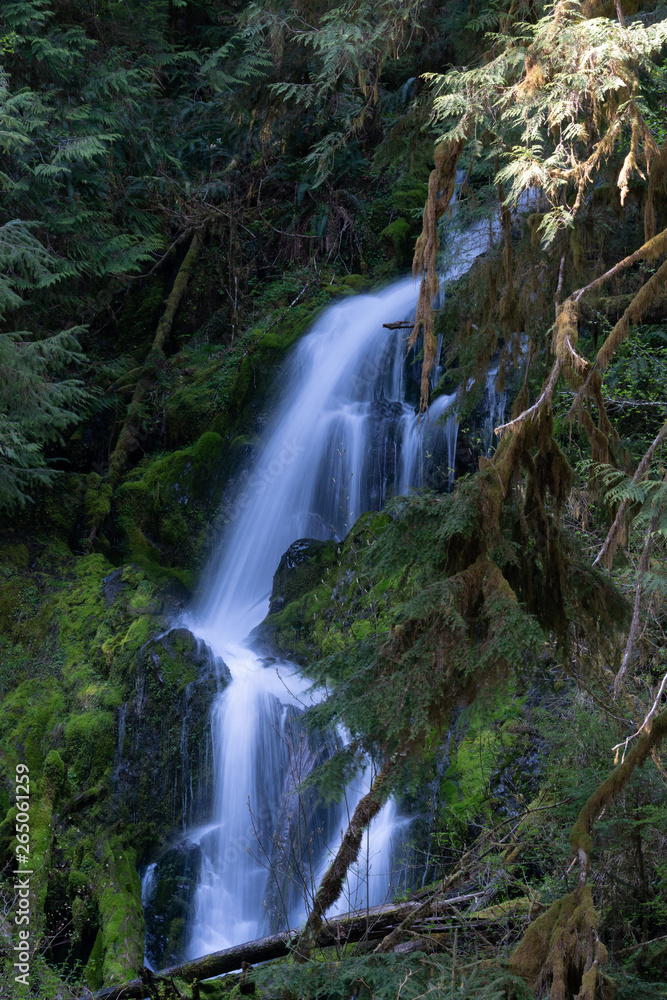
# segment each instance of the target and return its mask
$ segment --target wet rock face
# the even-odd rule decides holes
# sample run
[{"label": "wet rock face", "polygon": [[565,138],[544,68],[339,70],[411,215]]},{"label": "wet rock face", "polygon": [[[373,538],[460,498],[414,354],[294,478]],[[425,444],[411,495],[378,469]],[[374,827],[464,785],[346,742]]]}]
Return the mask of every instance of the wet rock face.
[{"label": "wet rock face", "polygon": [[377,510],[381,509],[389,494],[397,489],[396,481],[400,458],[400,445],[402,433],[401,423],[405,415],[404,404],[381,397],[371,402],[371,435],[368,460],[365,464],[364,474],[365,478],[365,491],[368,497],[370,509]]},{"label": "wet rock face", "polygon": [[118,737],[114,775],[115,800],[125,816],[125,821],[136,827],[139,856],[148,860],[151,848],[175,831],[179,831],[205,817],[212,793],[212,756],[210,748],[210,711],[213,700],[231,679],[227,666],[185,628],[177,628],[146,643],[136,656],[136,680],[133,695],[119,710]]},{"label": "wet rock face", "polygon": [[325,569],[332,564],[336,556],[337,546],[334,541],[323,541],[305,538],[294,541],[283,555],[274,576],[268,615],[276,614],[288,605],[314,588],[319,582]]},{"label": "wet rock face", "polygon": [[176,964],[181,960],[187,940],[188,922],[193,910],[193,901],[200,873],[202,852],[200,846],[187,840],[164,852],[158,859],[145,892],[144,903],[144,912],[146,927],[146,956],[153,967],[159,969]]}]

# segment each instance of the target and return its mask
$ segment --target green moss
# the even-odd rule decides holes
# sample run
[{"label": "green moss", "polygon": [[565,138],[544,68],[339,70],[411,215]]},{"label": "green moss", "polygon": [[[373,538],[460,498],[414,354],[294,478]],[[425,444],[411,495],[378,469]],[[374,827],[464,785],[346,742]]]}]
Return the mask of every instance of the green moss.
[{"label": "green moss", "polygon": [[42,769],[42,791],[45,796],[49,798],[52,802],[56,800],[62,788],[65,778],[65,766],[60,755],[57,750],[51,749],[46,757]]},{"label": "green moss", "polygon": [[361,293],[368,290],[371,283],[370,279],[365,275],[361,274],[350,274],[342,277],[341,284],[351,289],[356,293]]},{"label": "green moss", "polygon": [[489,781],[495,767],[501,745],[497,735],[492,731],[486,729],[466,736],[460,744],[456,757],[456,768],[460,800],[450,802],[452,811],[464,821],[473,820],[479,817],[489,793]]},{"label": "green moss", "polygon": [[99,930],[95,939],[94,945],[85,968],[84,976],[87,984],[90,989],[94,991],[101,989],[104,984],[103,979],[104,947],[104,936],[102,930]]},{"label": "green moss", "polygon": [[85,516],[87,525],[99,525],[103,524],[111,509],[112,489],[111,484],[107,482],[97,473],[90,473],[87,480],[87,487],[84,504]]},{"label": "green moss", "polygon": [[65,700],[59,685],[55,679],[34,678],[21,684],[5,698],[0,709],[0,742],[4,748],[7,772],[11,771],[18,762],[26,763],[34,776],[39,774],[50,743],[52,730],[60,723],[65,712]]},{"label": "green moss", "polygon": [[114,568],[101,554],[91,554],[76,561],[73,568],[74,582],[59,596],[58,609],[61,615],[60,642],[67,666],[81,665],[86,662],[89,647],[98,630],[100,619],[104,619],[105,607],[103,592],[103,580]]},{"label": "green moss", "polygon": [[143,580],[139,584],[130,599],[128,607],[131,612],[138,614],[154,613],[159,609],[159,605],[156,600],[156,594],[155,589],[147,580]]},{"label": "green moss", "polygon": [[0,563],[8,564],[19,569],[27,569],[29,561],[29,551],[25,544],[20,543],[13,545],[6,545],[0,546]]},{"label": "green moss", "polygon": [[396,266],[403,267],[407,266],[412,256],[413,243],[412,228],[407,220],[403,218],[399,218],[387,226],[380,234],[383,246],[388,257],[395,262]]},{"label": "green moss", "polygon": [[178,571],[201,558],[204,540],[202,531],[217,512],[226,444],[218,433],[207,431],[192,447],[148,460],[140,465],[118,489],[118,522],[125,535],[124,549],[126,557],[137,563],[154,582],[162,584],[174,578],[189,588],[192,584],[191,578],[186,578]]},{"label": "green moss", "polygon": [[102,861],[103,877],[102,890],[99,900],[103,953],[102,980],[105,985],[112,985],[132,977],[143,961],[144,923],[141,901],[141,885],[135,864],[135,852],[130,848],[124,848],[115,837],[105,848]]},{"label": "green moss", "polygon": [[69,778],[77,786],[92,784],[101,778],[112,763],[115,746],[115,724],[110,712],[94,710],[70,718],[65,727],[65,757],[68,767]]}]

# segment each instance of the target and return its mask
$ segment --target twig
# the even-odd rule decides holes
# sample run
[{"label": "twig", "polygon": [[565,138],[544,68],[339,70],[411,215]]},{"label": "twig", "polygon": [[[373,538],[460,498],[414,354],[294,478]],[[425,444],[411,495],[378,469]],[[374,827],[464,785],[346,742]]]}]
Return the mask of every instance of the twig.
[{"label": "twig", "polygon": [[625,759],[625,752],[630,741],[640,735],[647,726],[651,719],[657,711],[661,698],[667,684],[667,672],[662,680],[658,693],[651,708],[645,718],[642,724],[637,731],[633,735],[626,738],[627,739],[611,748],[616,751],[621,747],[624,747],[622,761]]},{"label": "twig", "polygon": [[564,252],[561,258],[559,269],[559,276],[554,300],[556,317],[558,317],[558,310],[559,308],[563,282],[564,272],[564,268],[566,257],[566,253]]},{"label": "twig", "polygon": [[639,636],[639,624],[644,575],[649,569],[649,553],[652,540],[659,518],[655,516],[650,520],[639,564],[632,621],[622,663],[614,682],[614,699],[618,696],[622,681],[626,673],[636,647]]},{"label": "twig", "polygon": [[[615,518],[601,549],[593,563],[593,567],[600,562],[604,564],[615,546],[615,540],[630,502],[630,498],[628,497],[621,502]],[[655,453],[667,436],[667,420],[641,460],[631,481],[631,485],[635,485],[646,475]]]},{"label": "twig", "polygon": [[650,945],[667,940],[667,934],[644,942],[639,942],[631,946],[619,950],[614,953],[614,957],[619,957],[631,954]]}]

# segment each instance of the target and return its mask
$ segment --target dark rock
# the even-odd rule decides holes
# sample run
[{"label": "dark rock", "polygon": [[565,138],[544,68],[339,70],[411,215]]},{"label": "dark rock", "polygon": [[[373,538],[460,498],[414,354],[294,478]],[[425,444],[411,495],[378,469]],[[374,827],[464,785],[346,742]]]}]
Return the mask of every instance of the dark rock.
[{"label": "dark rock", "polygon": [[325,570],[335,560],[337,547],[335,541],[322,541],[314,539],[299,539],[292,544],[283,555],[274,576],[268,615],[276,614],[289,604],[310,591],[318,584]]},{"label": "dark rock", "polygon": [[111,606],[126,588],[126,584],[123,579],[124,567],[120,567],[103,579],[103,591],[107,607]]},{"label": "dark rock", "polygon": [[139,860],[148,860],[150,853],[174,831],[204,819],[210,804],[213,777],[209,718],[215,696],[230,682],[231,675],[222,660],[213,656],[209,648],[185,628],[177,628],[148,641],[136,656],[136,681],[133,695],[120,710],[118,743],[114,775],[115,800],[123,815],[125,823],[135,828]]},{"label": "dark rock", "polygon": [[201,847],[186,840],[163,852],[157,861],[144,896],[144,912],[146,924],[146,955],[155,969],[175,965],[182,958],[188,929],[188,918],[193,912],[193,900],[199,877],[202,856]]}]

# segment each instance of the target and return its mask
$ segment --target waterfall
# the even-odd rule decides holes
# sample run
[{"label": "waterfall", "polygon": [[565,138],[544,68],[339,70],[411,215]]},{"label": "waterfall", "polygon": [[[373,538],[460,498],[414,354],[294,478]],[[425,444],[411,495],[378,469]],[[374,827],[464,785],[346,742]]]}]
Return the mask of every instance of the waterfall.
[{"label": "waterfall", "polygon": [[[141,902],[144,909],[152,899],[156,888],[155,871],[157,866],[156,863],[150,863],[147,867],[141,879]],[[144,956],[144,965],[152,971],[154,970],[146,950]]]},{"label": "waterfall", "polygon": [[[330,307],[297,345],[286,364],[284,394],[266,442],[246,482],[235,520],[224,536],[203,602],[183,622],[226,662],[233,680],[215,702],[212,717],[215,787],[211,823],[187,835],[202,848],[202,869],[195,899],[187,957],[192,958],[257,937],[259,932],[276,926],[276,910],[282,910],[279,924],[293,926],[305,915],[306,901],[335,850],[355,804],[368,788],[369,773],[348,790],[340,809],[312,809],[314,828],[304,855],[310,869],[278,884],[273,865],[289,820],[295,784],[285,707],[294,719],[304,709],[307,685],[290,662],[265,664],[247,637],[266,615],[274,572],[284,551],[298,538],[342,538],[362,511],[381,508],[387,496],[424,484],[427,462],[445,464],[450,485],[453,479],[458,421],[452,410],[455,396],[440,396],[420,420],[408,398],[417,394],[405,371],[405,333],[382,326],[414,315],[418,289],[412,278],[401,279],[377,294],[356,296]],[[364,854],[349,878],[345,895],[350,905],[374,905],[395,892],[408,822],[389,801],[368,830]],[[477,224],[459,238],[461,251],[445,277],[458,278],[489,243]]]},{"label": "waterfall", "polygon": [[482,427],[482,441],[485,455],[489,456],[492,450],[494,441],[494,428],[503,422],[507,403],[507,393],[503,391],[497,391],[496,384],[500,367],[496,363],[487,373],[485,385],[484,414],[484,419]]},{"label": "waterfall", "polygon": [[[282,554],[297,537],[341,538],[362,511],[381,508],[389,488],[396,492],[419,483],[417,454],[423,445],[421,432],[405,437],[408,421],[416,422],[414,408],[405,401],[404,332],[385,330],[381,324],[407,318],[414,310],[418,291],[412,278],[401,280],[379,294],[353,297],[329,309],[297,347],[286,367],[286,391],[267,442],[246,484],[236,522],[224,542],[205,603],[186,623],[228,664],[233,680],[214,705],[212,724],[216,774],[212,825],[188,835],[202,847],[203,865],[188,952],[193,957],[256,937],[262,919],[274,836],[291,761],[280,718],[286,704],[302,710],[305,686],[292,665],[285,662],[269,670],[245,638],[266,614],[273,575]],[[321,867],[335,838],[336,811],[322,820],[314,866]],[[285,905],[284,922],[296,922],[305,906],[299,899]],[[413,469],[410,480],[397,467]]]}]

